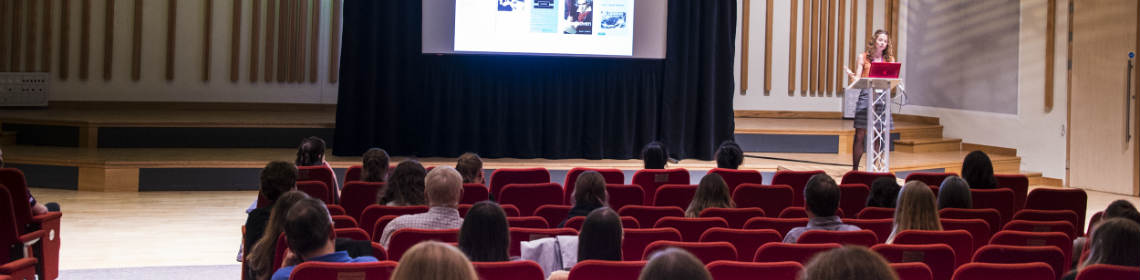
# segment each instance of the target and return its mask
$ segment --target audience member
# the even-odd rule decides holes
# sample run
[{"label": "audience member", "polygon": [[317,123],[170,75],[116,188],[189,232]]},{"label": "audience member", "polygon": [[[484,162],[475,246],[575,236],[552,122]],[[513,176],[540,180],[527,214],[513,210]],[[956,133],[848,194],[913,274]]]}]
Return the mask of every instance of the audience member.
[{"label": "audience member", "polygon": [[389,159],[389,155],[384,149],[376,148],[372,148],[363,154],[362,159],[363,169],[362,167],[361,181],[368,182],[386,182],[388,177]]},{"label": "audience member", "polygon": [[367,262],[376,262],[377,258],[370,256],[363,256],[352,259],[346,251],[335,251],[335,234],[332,220],[324,203],[317,199],[309,198],[298,202],[287,212],[284,224],[284,231],[289,249],[285,261],[286,266],[279,269],[273,274],[272,280],[287,280],[295,266],[305,261],[346,263]]},{"label": "audience member", "polygon": [[473,205],[464,218],[458,237],[458,247],[471,261],[480,262],[497,262],[509,260],[508,251],[510,243],[509,232],[509,227],[504,210],[496,203],[489,201],[481,201]]},{"label": "audience member", "polygon": [[671,247],[652,254],[647,263],[640,273],[639,280],[666,280],[677,279],[700,280],[712,280],[711,275],[702,262],[692,254],[682,249]]},{"label": "audience member", "polygon": [[735,204],[731,197],[730,191],[726,183],[719,174],[708,174],[702,178],[694,195],[685,213],[685,217],[699,217],[701,211],[708,208],[735,208]]},{"label": "audience member", "polygon": [[665,146],[660,142],[654,141],[645,145],[641,152],[641,158],[644,163],[644,169],[664,169],[668,160],[668,154]]},{"label": "audience member", "polygon": [[[443,166],[432,169],[423,180],[427,182],[422,194],[426,197],[426,201],[430,208],[428,212],[418,214],[401,216],[394,219],[385,227],[379,242],[382,246],[387,246],[393,232],[406,228],[431,229],[453,229],[460,228],[464,219],[460,217],[456,207],[462,196],[462,180],[458,172],[450,167]],[[401,171],[398,166],[396,172]]]},{"label": "audience member", "polygon": [[962,169],[962,176],[968,183],[970,188],[981,189],[990,189],[997,188],[997,184],[991,160],[986,153],[979,151],[973,151],[967,155],[963,161]]},{"label": "audience member", "polygon": [[310,198],[306,193],[299,191],[293,190],[280,195],[272,205],[272,209],[269,215],[267,224],[263,224],[263,230],[255,236],[251,234],[250,225],[254,222],[247,219],[245,242],[248,251],[244,260],[248,269],[245,273],[249,278],[258,280],[269,279],[273,272],[272,268],[275,256],[278,237],[283,231],[286,216],[289,210],[299,201]]},{"label": "audience member", "polygon": [[[1102,221],[1114,218],[1124,218],[1140,224],[1140,214],[1135,206],[1126,200],[1116,200],[1109,204],[1103,212],[1101,219]],[[1073,252],[1070,265],[1070,268],[1076,268],[1080,261],[1089,253],[1087,249],[1089,241],[1087,237],[1082,236],[1076,238],[1073,242]],[[1099,224],[1089,224],[1090,232],[1094,231]]]},{"label": "audience member", "polygon": [[805,227],[798,227],[794,228],[788,232],[783,241],[785,243],[796,243],[797,239],[805,232],[811,230],[850,231],[856,231],[861,229],[856,226],[843,224],[841,219],[836,214],[839,205],[840,195],[840,190],[834,179],[825,174],[817,174],[809,179],[804,188],[804,196],[805,204],[809,221]]},{"label": "audience member", "polygon": [[1110,218],[1102,221],[1092,233],[1089,254],[1079,268],[1068,273],[1062,279],[1074,279],[1080,270],[1095,264],[1105,264],[1134,267],[1140,267],[1140,230],[1140,224],[1125,218]]},{"label": "audience member", "polygon": [[558,236],[554,237],[522,242],[521,246],[523,259],[537,262],[550,279],[566,279],[568,275],[568,270],[579,262],[587,260],[601,260],[618,261],[622,260],[621,250],[622,246],[623,232],[620,217],[616,212],[606,206],[594,210],[587,215],[581,230],[578,236]]},{"label": "audience member", "polygon": [[424,205],[425,182],[426,170],[418,161],[409,159],[402,162],[398,165],[392,173],[386,185],[384,192],[378,193],[378,203],[382,205],[393,206],[407,206]]},{"label": "audience member", "polygon": [[463,183],[474,183],[483,184],[484,180],[483,163],[480,157],[474,153],[465,153],[459,157],[455,169],[459,172],[463,179]]},{"label": "audience member", "polygon": [[605,187],[604,177],[598,171],[587,171],[580,174],[575,182],[575,187],[572,194],[573,202],[573,206],[569,212],[567,218],[558,225],[559,228],[564,226],[567,220],[574,217],[585,216],[594,210],[602,207],[606,207],[608,203],[608,193]]},{"label": "audience member", "polygon": [[880,255],[864,247],[850,245],[817,254],[805,265],[800,280],[829,280],[848,279],[871,280],[898,280],[898,277],[887,261]]},{"label": "audience member", "polygon": [[461,252],[451,245],[435,241],[425,241],[415,245],[404,254],[390,279],[395,280],[479,280],[478,275],[470,261]]},{"label": "audience member", "polygon": [[732,140],[723,141],[715,153],[715,156],[717,164],[717,168],[733,169],[737,169],[743,164],[744,156],[741,148],[737,143]]},{"label": "audience member", "polygon": [[283,161],[274,161],[267,164],[260,172],[259,195],[264,197],[271,204],[267,205],[259,205],[259,207],[249,212],[245,223],[244,248],[243,252],[247,254],[257,240],[262,236],[271,220],[271,210],[274,206],[273,202],[278,200],[285,193],[295,189],[295,185],[298,174],[297,168],[291,163]]},{"label": "audience member", "polygon": [[[60,212],[59,204],[55,202],[50,202],[43,204],[37,203],[36,199],[31,195],[30,190],[27,195],[31,209],[32,215],[40,215],[49,212]],[[3,153],[0,149],[0,168],[4,168],[5,166],[3,158]]]},{"label": "audience member", "polygon": [[898,233],[907,230],[942,230],[934,195],[927,185],[920,181],[911,181],[904,186],[899,196],[894,216],[894,227],[886,243],[891,244]]},{"label": "audience member", "polygon": [[866,206],[869,207],[894,208],[896,207],[896,202],[900,189],[900,187],[894,178],[886,177],[881,177],[872,181],[870,193],[867,199]]},{"label": "audience member", "polygon": [[956,176],[952,176],[944,179],[939,188],[939,191],[937,197],[938,205],[938,209],[951,208],[972,209],[972,197],[969,185],[963,178]]},{"label": "audience member", "polygon": [[[302,140],[297,152],[295,163],[297,167],[304,166],[324,166],[332,176],[332,182],[337,182],[336,174],[329,163],[323,159],[326,149],[326,143],[321,137],[311,136]],[[339,189],[339,186],[330,186]]]}]

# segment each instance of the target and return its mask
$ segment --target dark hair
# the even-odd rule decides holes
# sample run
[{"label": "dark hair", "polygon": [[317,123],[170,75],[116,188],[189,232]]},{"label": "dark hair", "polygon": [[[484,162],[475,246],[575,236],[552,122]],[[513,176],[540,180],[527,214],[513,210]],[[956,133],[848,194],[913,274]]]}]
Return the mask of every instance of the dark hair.
[{"label": "dark hair", "polygon": [[938,191],[937,202],[938,209],[952,208],[972,209],[972,195],[968,184],[963,178],[956,176],[949,176],[941,184]]},{"label": "dark hair", "polygon": [[509,236],[509,227],[504,210],[496,203],[489,201],[482,201],[474,204],[465,216],[459,232],[458,247],[471,261],[480,262],[496,262],[509,260],[508,251],[510,243]]},{"label": "dark hair", "polygon": [[711,275],[702,262],[692,254],[682,249],[674,247],[670,247],[663,250],[653,253],[640,273],[639,280],[658,280],[679,279],[702,280],[709,280],[713,279]]},{"label": "dark hair", "polygon": [[460,174],[463,180],[463,183],[483,183],[478,181],[479,176],[482,172],[483,163],[480,157],[474,153],[464,153],[459,157],[455,168]]},{"label": "dark hair", "polygon": [[644,163],[644,169],[664,169],[668,158],[668,154],[665,146],[660,142],[654,141],[645,145],[641,152],[641,158]]},{"label": "dark hair", "polygon": [[[298,174],[298,168],[291,163],[283,161],[272,161],[265,166],[260,172],[260,187],[259,185],[260,194],[270,201],[275,201],[284,193],[291,190],[295,187]],[[271,205],[263,205],[259,207],[268,207]]]},{"label": "dark hair", "polygon": [[622,242],[623,234],[620,216],[610,208],[606,207],[602,207],[594,210],[589,213],[585,219],[579,234],[578,251],[578,261],[594,260],[622,261]]},{"label": "dark hair", "polygon": [[735,208],[735,204],[732,199],[730,191],[726,183],[720,175],[715,173],[708,174],[702,178],[694,195],[685,212],[685,217],[699,217],[700,212],[708,208]]},{"label": "dark hair", "polygon": [[868,207],[872,207],[895,208],[897,198],[901,188],[893,177],[881,177],[873,180],[870,189],[870,194],[867,198],[866,205]]},{"label": "dark hair", "polygon": [[964,158],[962,168],[962,176],[968,183],[971,188],[986,189],[996,188],[997,185],[991,160],[986,153],[979,151],[972,151]]},{"label": "dark hair", "polygon": [[818,217],[827,217],[834,216],[840,200],[840,191],[835,181],[830,176],[821,173],[811,177],[804,188],[804,197],[806,209]]},{"label": "dark hair", "polygon": [[1112,218],[1101,221],[1099,225],[1093,232],[1090,241],[1088,257],[1082,265],[1081,269],[1094,264],[1105,264],[1136,267],[1140,267],[1140,225],[1130,220],[1122,218]]},{"label": "dark hair", "polygon": [[362,159],[363,166],[361,180],[365,182],[385,182],[388,176],[389,158],[388,154],[384,149],[378,148],[372,148],[363,154]]},{"label": "dark hair", "polygon": [[325,152],[326,144],[323,139],[315,136],[311,136],[303,139],[298,149],[295,162],[296,166],[313,166],[322,164],[323,156]]},{"label": "dark hair", "polygon": [[899,279],[894,270],[890,267],[888,262],[880,255],[862,246],[847,245],[839,248],[816,254],[809,262],[805,264],[799,279],[804,280],[856,279],[865,280],[895,280]]},{"label": "dark hair", "polygon": [[328,211],[324,203],[317,199],[310,198],[299,201],[290,208],[285,218],[284,229],[288,245],[291,251],[299,256],[302,256],[319,249],[327,244],[330,240],[333,225]]},{"label": "dark hair", "polygon": [[742,165],[744,159],[742,149],[737,143],[732,140],[727,140],[722,142],[715,154],[718,169],[719,168],[734,169],[738,169],[740,165]]},{"label": "dark hair", "polygon": [[418,161],[409,159],[402,162],[395,168],[388,182],[382,197],[378,201],[379,204],[387,204],[394,201],[394,202],[405,205],[422,205],[426,203],[424,195],[426,170]]},{"label": "dark hair", "polygon": [[1140,224],[1140,213],[1135,206],[1126,200],[1115,200],[1104,210],[1103,219],[1118,218],[1126,218]]},{"label": "dark hair", "polygon": [[582,173],[576,178],[575,187],[572,193],[575,205],[592,205],[603,206],[607,205],[608,199],[608,194],[605,187],[606,184],[604,178],[599,172],[590,170]]},{"label": "dark hair", "polygon": [[274,203],[271,207],[270,214],[262,235],[252,245],[245,243],[249,249],[245,256],[245,262],[253,279],[258,279],[268,278],[274,272],[272,269],[278,236],[282,233],[288,211],[298,202],[307,199],[311,198],[302,191],[292,190],[281,195]]}]

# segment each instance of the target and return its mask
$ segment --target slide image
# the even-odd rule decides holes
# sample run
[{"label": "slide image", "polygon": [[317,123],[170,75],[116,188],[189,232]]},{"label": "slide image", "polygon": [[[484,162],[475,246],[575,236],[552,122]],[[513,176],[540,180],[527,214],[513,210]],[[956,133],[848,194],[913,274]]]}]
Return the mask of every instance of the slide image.
[{"label": "slide image", "polygon": [[567,15],[566,20],[567,24],[563,32],[565,34],[575,34],[588,35],[593,34],[593,0],[567,0],[568,3],[573,1],[574,5],[565,5],[566,12],[563,14]]},{"label": "slide image", "polygon": [[601,13],[602,19],[600,23],[600,27],[607,30],[616,29],[621,29],[625,28],[626,24],[626,12],[610,12],[606,11]]},{"label": "slide image", "polygon": [[525,4],[525,0],[498,0],[498,11],[503,12],[507,12],[518,11],[523,8]]}]

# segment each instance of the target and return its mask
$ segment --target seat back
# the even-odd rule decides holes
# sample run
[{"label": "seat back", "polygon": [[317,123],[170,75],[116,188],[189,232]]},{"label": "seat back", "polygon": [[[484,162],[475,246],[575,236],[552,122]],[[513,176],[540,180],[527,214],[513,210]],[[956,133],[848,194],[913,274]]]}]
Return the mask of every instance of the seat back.
[{"label": "seat back", "polygon": [[791,206],[795,195],[792,187],[788,185],[765,185],[746,183],[738,186],[731,196],[737,207],[756,207],[764,209],[766,215],[777,215],[784,209]]},{"label": "seat back", "polygon": [[[507,204],[500,204],[499,206],[503,209],[507,217],[517,217],[521,216],[517,207],[513,205]],[[461,204],[456,208],[461,217],[465,217],[467,213],[473,206],[473,204]]]},{"label": "seat back", "polygon": [[647,169],[639,170],[633,175],[632,184],[641,186],[644,192],[644,198],[643,200],[645,204],[652,205],[656,191],[660,186],[668,184],[690,184],[689,172],[681,167],[674,169],[665,169],[661,170]]},{"label": "seat back", "polygon": [[1050,246],[1018,246],[992,244],[981,247],[973,257],[973,262],[992,263],[1002,263],[1011,264],[1040,262],[1049,264],[1055,274],[1055,279],[1061,279],[1068,269],[1067,265],[1068,263],[1060,249]]},{"label": "seat back", "polygon": [[843,223],[859,227],[860,229],[869,230],[875,233],[876,237],[878,238],[877,243],[885,243],[894,227],[893,223],[893,219],[842,219]]},{"label": "seat back", "polygon": [[611,261],[588,260],[577,263],[571,270],[568,275],[568,280],[622,280],[637,279],[643,267],[646,265],[646,261]]},{"label": "seat back", "polygon": [[349,181],[345,183],[342,193],[340,204],[346,211],[346,213],[359,221],[362,213],[366,207],[377,203],[377,198],[378,192],[385,189],[385,183],[375,182]]},{"label": "seat back", "polygon": [[536,263],[529,260],[521,260],[517,261],[491,262],[472,262],[473,265],[480,279],[485,280],[514,280],[518,279],[523,280],[538,280],[545,279],[543,269]]},{"label": "seat back", "polygon": [[369,234],[364,230],[360,228],[339,228],[334,230],[335,236],[338,238],[348,238],[353,240],[366,241],[370,241],[371,239]]},{"label": "seat back", "polygon": [[660,218],[667,217],[684,217],[684,209],[674,206],[666,206],[662,207],[654,206],[628,205],[621,208],[618,212],[620,216],[628,216],[633,217],[644,227],[653,227]]},{"label": "seat back", "polygon": [[736,249],[731,242],[689,242],[667,241],[655,241],[648,245],[643,254],[643,260],[649,260],[653,253],[671,247],[679,248],[689,252],[698,258],[704,265],[715,261],[721,260],[736,261],[738,257]]},{"label": "seat back", "polygon": [[388,252],[391,260],[398,261],[406,251],[416,244],[423,241],[433,240],[446,243],[458,242],[458,229],[427,229],[406,228],[395,231],[391,236],[388,245]]},{"label": "seat back", "polygon": [[[1072,254],[1072,239],[1063,233],[1057,232],[1031,232],[1007,230],[999,232],[992,237],[989,244],[994,245],[1033,246],[1050,246],[1058,248],[1062,254],[1065,264],[1068,264]],[[1062,274],[1066,271],[1061,271]]]},{"label": "seat back", "polygon": [[523,216],[531,216],[535,214],[535,210],[540,206],[554,204],[554,205],[561,204],[562,200],[562,188],[556,183],[540,183],[536,184],[511,184],[507,185],[502,189],[498,198],[499,203],[515,205]]},{"label": "seat back", "polygon": [[783,238],[781,234],[774,230],[770,229],[740,229],[718,228],[712,228],[705,231],[701,236],[699,242],[731,242],[737,251],[738,260],[742,262],[747,262],[752,261],[758,248],[763,245],[772,242],[781,242]]},{"label": "seat back", "polygon": [[23,172],[15,168],[0,168],[0,185],[7,188],[10,198],[9,200],[16,223],[17,230],[22,233],[26,231],[32,219],[32,215],[30,203],[28,199],[29,192]]},{"label": "seat back", "polygon": [[974,209],[952,208],[945,208],[938,211],[939,212],[940,219],[980,219],[985,221],[990,229],[989,233],[995,233],[999,231],[1004,223],[1002,223],[1002,215],[995,209]]},{"label": "seat back", "polygon": [[573,207],[569,205],[542,205],[534,211],[534,216],[539,216],[546,220],[550,227],[556,227],[564,221],[568,216],[569,212]]},{"label": "seat back", "polygon": [[944,230],[965,230],[969,232],[973,240],[974,248],[980,248],[988,243],[992,235],[990,228],[987,222],[981,219],[955,219],[941,218],[940,222]]},{"label": "seat back", "polygon": [[546,169],[539,166],[534,168],[507,168],[497,169],[493,171],[490,180],[490,193],[497,201],[500,197],[500,192],[507,184],[537,184],[550,182],[550,172]]},{"label": "seat back", "polygon": [[517,228],[513,227],[509,229],[510,241],[510,245],[508,251],[510,256],[521,256],[521,251],[520,246],[521,242],[562,235],[577,235],[579,232],[573,229],[565,228],[539,229],[537,228]]},{"label": "seat back", "polygon": [[1088,228],[1087,226],[1086,228],[1085,233],[1086,236],[1091,235],[1093,229],[1103,217],[1104,211],[1099,211],[1095,213],[1094,213],[1090,219]]},{"label": "seat back", "polygon": [[573,205],[573,200],[572,195],[575,188],[577,179],[582,172],[591,171],[595,171],[601,174],[606,184],[624,184],[625,176],[623,172],[619,169],[612,168],[608,169],[587,168],[575,167],[568,171],[563,184],[564,186],[564,204],[569,205]]},{"label": "seat back", "polygon": [[382,217],[381,217],[374,222],[372,226],[368,226],[362,225],[362,227],[368,227],[367,232],[373,237],[372,242],[379,242],[386,226],[388,224],[393,220],[400,216],[394,215],[387,215]]},{"label": "seat back", "polygon": [[715,261],[706,265],[707,269],[715,280],[748,280],[757,279],[757,275],[763,275],[763,279],[776,280],[796,280],[803,267],[799,262],[778,262],[758,263],[747,261]]},{"label": "seat back", "polygon": [[894,208],[872,207],[865,207],[855,216],[860,219],[893,219],[895,210]]},{"label": "seat back", "polygon": [[459,204],[472,204],[489,199],[490,193],[489,189],[482,184],[478,183],[465,183],[462,185],[463,189],[463,193]]},{"label": "seat back", "polygon": [[338,193],[339,186],[335,179],[331,169],[326,167],[325,165],[318,165],[314,166],[298,166],[298,177],[297,175],[298,189],[300,181],[318,181],[324,183],[329,190],[328,194],[331,200],[336,203],[338,198],[340,197]]},{"label": "seat back", "polygon": [[507,220],[509,227],[532,228],[551,228],[547,222],[544,218],[535,216],[524,216],[522,217],[507,217]]},{"label": "seat back", "polygon": [[1136,267],[1114,265],[1102,264],[1094,264],[1086,267],[1077,274],[1076,280],[1116,279],[1140,279],[1140,268]]},{"label": "seat back", "polygon": [[[1074,212],[1070,210],[1050,210],[1028,209],[1023,209],[1015,213],[1012,220],[1043,221],[1067,221],[1074,226],[1074,230],[1076,230],[1075,226],[1079,223],[1081,223],[1084,217],[1080,217]],[[1079,231],[1078,234],[1082,234]]]},{"label": "seat back", "polygon": [[1059,232],[1065,234],[1070,240],[1077,238],[1077,233],[1074,226],[1070,222],[1062,220],[1048,221],[1038,221],[1014,220],[1008,223],[1003,227],[1003,231],[1009,231],[1042,232]]},{"label": "seat back", "polygon": [[868,186],[872,185],[873,181],[879,178],[885,177],[893,179],[896,179],[896,177],[893,173],[883,172],[877,172],[855,171],[854,170],[848,172],[843,175],[840,184],[863,184]]},{"label": "seat back", "polygon": [[870,189],[868,185],[860,184],[844,184],[839,186],[841,194],[839,204],[839,208],[844,210],[844,212],[850,215],[855,215],[866,207],[867,198],[870,194]]},{"label": "seat back", "polygon": [[846,231],[809,230],[805,232],[797,239],[796,243],[811,244],[838,243],[845,245],[857,245],[867,247],[873,246],[878,242],[878,238],[874,232],[870,230]]},{"label": "seat back", "polygon": [[793,190],[793,198],[791,202],[791,206],[804,206],[804,200],[803,191],[807,183],[811,177],[817,174],[824,174],[824,171],[820,170],[812,171],[793,171],[779,170],[774,176],[771,183],[773,185],[784,185],[791,186]]},{"label": "seat back", "polygon": [[1023,209],[1027,198],[1027,194],[1029,185],[1029,181],[1027,176],[1023,174],[995,174],[996,183],[998,187],[1007,188],[1011,189],[1014,193],[1014,210],[1015,212]]},{"label": "seat back", "polygon": [[709,171],[708,174],[717,174],[721,176],[726,183],[731,194],[740,184],[748,183],[753,184],[763,184],[763,176],[758,170],[742,170],[732,169],[716,168]]},{"label": "seat back", "polygon": [[[807,218],[808,216],[805,207],[799,206],[794,206],[786,208],[779,213],[778,217],[783,218]],[[841,217],[845,216],[845,212],[841,208],[837,208],[835,212],[835,216]]]},{"label": "seat back", "polygon": [[[332,196],[332,192],[324,182],[312,180],[308,180],[304,181],[296,181],[296,189],[309,195],[310,197],[319,199],[328,205],[335,204]],[[376,199],[374,195],[372,199]]]},{"label": "seat back", "polygon": [[806,226],[808,222],[808,218],[781,218],[757,217],[748,220],[745,224],[744,229],[771,229],[776,231],[781,234],[781,236],[787,235],[790,230],[796,227]]},{"label": "seat back", "polygon": [[1052,210],[1070,210],[1076,213],[1079,218],[1077,224],[1074,224],[1078,232],[1084,232],[1084,219],[1086,216],[1087,199],[1087,194],[1083,189],[1075,188],[1058,189],[1052,188],[1038,188],[1029,193],[1025,205],[1025,209]]},{"label": "seat back", "polygon": [[648,245],[653,242],[662,240],[669,241],[682,241],[682,235],[676,228],[642,228],[640,229],[623,229],[622,251],[623,259],[627,261],[639,260]]},{"label": "seat back", "polygon": [[397,266],[397,262],[391,261],[381,261],[379,262],[341,263],[321,262],[304,262],[294,268],[289,279],[389,279]]},{"label": "seat back", "polygon": [[361,165],[353,165],[348,168],[345,172],[344,181],[346,183],[356,181],[360,181],[362,176],[362,172],[363,166]]},{"label": "seat back", "polygon": [[[586,216],[577,216],[567,220],[564,226],[566,228],[571,228],[576,230],[580,230],[585,220]],[[621,221],[623,229],[627,229],[634,228],[632,229],[640,228],[640,225],[637,220],[632,217],[621,217]]]},{"label": "seat back", "polygon": [[870,249],[883,256],[888,261],[892,263],[907,263],[916,262],[925,264],[929,269],[933,279],[938,280],[949,280],[952,276],[955,268],[956,256],[953,249],[947,245],[943,244],[930,244],[924,245],[902,244],[877,244]]},{"label": "seat back", "polygon": [[934,244],[945,244],[953,249],[956,257],[955,265],[959,266],[970,261],[970,259],[974,252],[974,244],[969,232],[962,230],[934,231],[920,230],[906,230],[897,234],[894,240],[894,244],[915,244],[919,245]]},{"label": "seat back", "polygon": [[774,242],[765,244],[758,249],[754,258],[754,262],[770,262],[793,261],[801,264],[805,264],[816,254],[841,247],[841,245],[836,243],[816,244],[792,244],[786,243]]},{"label": "seat back", "polygon": [[940,186],[943,181],[948,177],[953,176],[957,176],[956,173],[932,172],[914,172],[907,175],[905,179],[906,182],[915,181],[919,181],[931,186],[935,187]]},{"label": "seat back", "polygon": [[[423,213],[428,211],[428,207],[424,206],[386,206],[377,204],[373,204],[366,207],[361,214],[361,219],[358,220],[358,224],[362,226],[365,230],[372,230],[371,226],[376,224],[377,220],[384,216],[392,215],[397,216],[408,214],[414,214]],[[379,235],[379,232],[370,232],[370,234],[374,236]]]},{"label": "seat back", "polygon": [[997,210],[1001,215],[1001,224],[998,225],[998,229],[1011,219],[1013,214],[1013,191],[1007,188],[999,188],[997,189],[971,189],[972,204],[974,209],[984,209],[988,208]]},{"label": "seat back", "polygon": [[696,218],[674,217],[665,217],[655,222],[654,228],[669,227],[677,229],[682,235],[682,241],[689,242],[697,242],[702,234],[708,229],[713,228],[729,228],[728,223],[722,218]]},{"label": "seat back", "polygon": [[906,263],[892,263],[888,265],[894,270],[900,280],[930,280],[934,279],[932,269],[928,266],[926,264],[914,262],[910,262]]},{"label": "seat back", "polygon": [[953,280],[998,280],[1021,279],[1054,279],[1055,275],[1053,270],[1048,264],[1039,262],[1012,264],[988,263],[970,263],[959,267],[954,273]]},{"label": "seat back", "polygon": [[667,184],[659,187],[655,193],[653,201],[653,206],[675,206],[686,210],[693,198],[699,185],[685,185]]},{"label": "seat back", "polygon": [[762,208],[706,208],[699,213],[699,217],[717,217],[725,219],[728,223],[729,227],[738,229],[743,228],[744,224],[750,219],[756,217],[764,217],[766,214]]},{"label": "seat back", "polygon": [[[4,245],[0,249],[0,265],[8,263],[31,255],[24,252],[21,254],[14,254],[23,249],[24,245],[20,238],[21,234],[17,228],[17,223],[13,211],[11,196],[7,188],[0,187],[0,245]],[[12,250],[15,248],[20,248],[20,250]]]},{"label": "seat back", "polygon": [[607,184],[606,189],[609,196],[608,205],[613,209],[621,209],[625,206],[630,205],[645,205],[644,200],[644,191],[640,186],[636,185]]},{"label": "seat back", "polygon": [[355,219],[350,216],[344,215],[331,215],[333,220],[334,228],[340,229],[341,228],[359,228],[358,224]]}]

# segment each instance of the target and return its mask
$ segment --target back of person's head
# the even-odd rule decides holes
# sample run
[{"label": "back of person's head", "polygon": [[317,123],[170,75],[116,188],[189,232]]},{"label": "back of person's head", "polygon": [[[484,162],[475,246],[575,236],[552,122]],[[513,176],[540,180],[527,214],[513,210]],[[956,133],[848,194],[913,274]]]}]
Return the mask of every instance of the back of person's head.
[{"label": "back of person's head", "polygon": [[806,209],[809,213],[817,217],[826,217],[835,216],[835,212],[839,205],[840,195],[840,190],[834,179],[823,173],[812,176],[806,184],[804,190],[804,197]]},{"label": "back of person's head", "polygon": [[482,201],[474,204],[465,217],[459,233],[458,246],[471,261],[480,262],[496,262],[509,260],[508,251],[510,243],[509,236],[509,227],[504,210],[496,203],[489,201]]},{"label": "back of person's head", "polygon": [[668,154],[665,146],[660,142],[654,141],[645,145],[641,152],[641,158],[644,163],[644,169],[664,169],[668,160]]},{"label": "back of person's head", "polygon": [[972,197],[969,185],[963,178],[956,176],[950,176],[943,180],[939,188],[939,192],[937,196],[938,204],[938,209],[952,208],[972,209]]},{"label": "back of person's head", "polygon": [[663,250],[653,253],[650,257],[647,263],[640,273],[639,280],[666,280],[675,279],[698,280],[712,280],[711,275],[702,262],[692,254],[682,249],[670,247]]},{"label": "back of person's head", "polygon": [[981,151],[973,151],[967,155],[963,161],[962,170],[962,177],[967,181],[971,188],[992,188],[997,187],[996,179],[994,175],[993,165],[987,154]]},{"label": "back of person's head", "polygon": [[387,180],[388,170],[390,164],[389,161],[390,159],[388,154],[384,149],[378,148],[372,148],[363,154],[362,159],[363,168],[362,169],[361,180],[365,182],[383,182]]},{"label": "back of person's head", "polygon": [[275,201],[284,193],[289,191],[295,188],[296,182],[298,175],[298,169],[294,164],[283,161],[272,161],[263,168],[260,173],[260,187],[259,185],[260,194],[270,201]]},{"label": "back of person's head", "polygon": [[1107,264],[1136,267],[1140,267],[1140,225],[1128,219],[1122,218],[1112,218],[1103,220],[1094,230],[1090,239],[1089,256],[1082,265],[1082,269],[1086,266],[1096,264]]},{"label": "back of person's head", "polygon": [[325,152],[326,143],[321,137],[311,136],[310,137],[304,138],[298,148],[295,163],[298,166],[314,166],[323,164],[323,156]]},{"label": "back of person's head", "polygon": [[603,260],[618,261],[622,260],[621,250],[622,246],[623,232],[620,217],[615,211],[607,207],[602,207],[592,211],[587,215],[579,233],[578,254],[578,261],[591,260]]},{"label": "back of person's head", "polygon": [[850,245],[817,254],[805,265],[800,280],[824,280],[847,279],[872,280],[897,280],[898,277],[887,261],[880,255],[864,247]]},{"label": "back of person's head", "polygon": [[332,242],[334,238],[332,221],[328,211],[324,203],[317,199],[309,198],[298,201],[287,212],[283,228],[285,233],[287,242],[290,250],[299,256],[306,256],[322,248]]},{"label": "back of person's head", "polygon": [[478,280],[478,276],[471,262],[457,249],[450,245],[436,241],[424,241],[413,246],[402,256],[390,279],[395,280]]},{"label": "back of person's head", "polygon": [[718,168],[734,169],[738,169],[740,165],[742,165],[744,159],[741,147],[735,142],[731,140],[723,141],[715,153],[715,156]]},{"label": "back of person's head", "polygon": [[426,170],[418,161],[409,159],[402,162],[394,169],[389,179],[384,192],[380,194],[379,203],[386,204],[393,201],[405,205],[421,205],[425,204],[424,192],[425,188],[424,180],[426,175]]},{"label": "back of person's head", "polygon": [[872,181],[872,185],[870,187],[870,194],[867,199],[866,206],[868,207],[872,207],[895,208],[898,195],[901,188],[898,184],[896,180],[890,177],[881,177]]},{"label": "back of person's head", "polygon": [[598,171],[585,171],[578,176],[575,182],[575,187],[572,194],[574,201],[574,205],[589,205],[606,206],[608,203],[608,193],[605,187],[606,183],[603,176]]},{"label": "back of person's head", "polygon": [[926,184],[920,181],[912,181],[905,184],[898,197],[897,207],[895,209],[894,219],[895,227],[895,233],[905,230],[942,230],[936,206],[935,196]]},{"label": "back of person's head", "polygon": [[1126,218],[1140,224],[1140,213],[1135,206],[1126,200],[1115,200],[1105,210],[1102,219],[1116,218]]},{"label": "back of person's head", "polygon": [[694,195],[686,211],[686,217],[698,217],[701,211],[708,208],[736,208],[731,196],[730,191],[724,179],[718,174],[708,174],[702,178]]},{"label": "back of person's head", "polygon": [[463,179],[463,183],[483,183],[483,163],[480,157],[474,153],[463,153],[458,159],[455,169],[459,172]]},{"label": "back of person's head", "polygon": [[456,170],[447,166],[440,166],[427,173],[425,180],[425,196],[430,206],[436,206],[455,207],[459,202],[462,196],[462,178]]},{"label": "back of person's head", "polygon": [[292,190],[281,195],[274,203],[270,212],[270,216],[262,235],[255,244],[246,246],[253,246],[245,257],[247,266],[255,275],[266,276],[266,278],[273,273],[272,268],[278,236],[283,232],[283,227],[285,223],[285,218],[289,210],[298,202],[310,198],[306,193],[296,190]]}]

